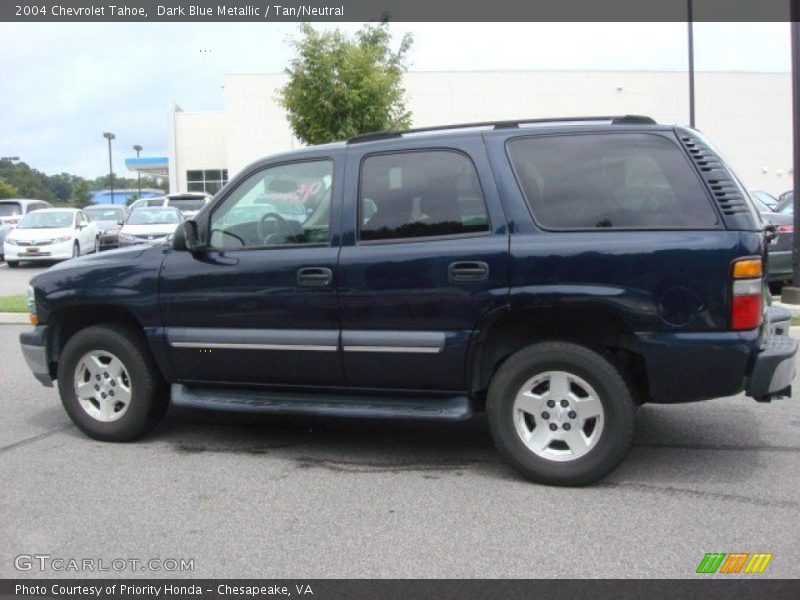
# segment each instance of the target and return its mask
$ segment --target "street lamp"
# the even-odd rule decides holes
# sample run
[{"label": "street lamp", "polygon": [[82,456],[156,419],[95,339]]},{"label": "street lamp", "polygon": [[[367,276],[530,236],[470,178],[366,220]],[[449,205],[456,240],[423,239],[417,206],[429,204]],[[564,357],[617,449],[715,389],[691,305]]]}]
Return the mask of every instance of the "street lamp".
[{"label": "street lamp", "polygon": [[[141,199],[141,172],[137,169],[137,176],[138,192],[137,199]],[[137,144],[132,147],[136,153],[137,159],[139,158],[140,152],[143,148],[142,146]]]},{"label": "street lamp", "polygon": [[114,133],[108,132],[104,132],[102,136],[108,140],[109,167],[111,203],[114,204],[114,180],[112,159],[112,155],[111,142],[115,137]]},{"label": "street lamp", "polygon": [[694,57],[693,13],[693,0],[687,0],[687,13],[688,35],[688,60],[689,82],[689,109],[690,125],[693,129],[695,126],[695,80]]}]

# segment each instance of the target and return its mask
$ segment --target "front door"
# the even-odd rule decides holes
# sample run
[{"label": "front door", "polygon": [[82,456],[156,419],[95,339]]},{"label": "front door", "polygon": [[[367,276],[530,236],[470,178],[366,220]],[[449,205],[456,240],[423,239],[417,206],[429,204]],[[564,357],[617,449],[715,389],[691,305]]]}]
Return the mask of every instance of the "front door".
[{"label": "front door", "polygon": [[320,157],[257,168],[230,183],[230,191],[213,205],[207,226],[209,249],[199,253],[169,252],[161,272],[161,301],[170,359],[178,379],[184,382],[258,384],[288,386],[309,385],[343,385],[343,372],[339,350],[336,287],[339,238],[330,224],[337,222],[340,179],[332,158]]},{"label": "front door", "polygon": [[481,139],[474,137],[447,148],[433,149],[404,140],[396,144],[393,150],[374,154],[354,143],[348,150],[348,175],[344,219],[347,225],[339,266],[339,289],[343,356],[348,386],[367,388],[454,391],[466,389],[465,368],[470,339],[477,324],[491,312],[508,302],[509,269],[508,234]]}]

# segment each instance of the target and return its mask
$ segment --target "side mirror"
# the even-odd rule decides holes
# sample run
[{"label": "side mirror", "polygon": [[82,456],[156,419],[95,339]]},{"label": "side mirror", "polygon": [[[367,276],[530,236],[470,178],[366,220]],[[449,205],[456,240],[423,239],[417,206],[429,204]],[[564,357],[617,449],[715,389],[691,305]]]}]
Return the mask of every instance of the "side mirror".
[{"label": "side mirror", "polygon": [[777,236],[777,229],[774,224],[766,223],[763,228],[764,233],[766,241],[769,242],[773,241]]},{"label": "side mirror", "polygon": [[117,219],[117,224],[121,226],[124,225],[124,220],[120,219],[118,221]]},{"label": "side mirror", "polygon": [[179,224],[176,229],[172,241],[172,248],[177,251],[188,251],[193,253],[203,249],[203,245],[199,238],[197,223],[192,220],[188,220]]}]

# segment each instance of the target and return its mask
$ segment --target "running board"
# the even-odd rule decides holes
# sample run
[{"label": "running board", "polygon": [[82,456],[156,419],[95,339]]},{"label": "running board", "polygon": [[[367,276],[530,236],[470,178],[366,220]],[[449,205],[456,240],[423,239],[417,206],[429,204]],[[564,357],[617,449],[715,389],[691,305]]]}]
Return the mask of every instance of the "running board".
[{"label": "running board", "polygon": [[470,401],[466,396],[455,396],[442,398],[361,396],[357,395],[327,394],[316,395],[293,392],[278,392],[257,390],[201,387],[191,387],[181,384],[171,384],[171,400],[175,406],[232,412],[358,417],[363,418],[398,418],[432,420],[462,420],[471,417],[473,413]]}]

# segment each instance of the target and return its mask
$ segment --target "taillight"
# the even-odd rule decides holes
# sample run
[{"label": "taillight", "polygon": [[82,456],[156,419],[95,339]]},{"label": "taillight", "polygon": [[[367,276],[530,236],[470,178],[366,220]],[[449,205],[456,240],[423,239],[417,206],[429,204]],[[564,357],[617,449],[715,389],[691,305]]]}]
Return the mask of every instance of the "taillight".
[{"label": "taillight", "polygon": [[763,264],[761,259],[748,258],[739,260],[733,263],[732,276],[733,280],[732,291],[731,316],[731,325],[734,330],[749,330],[760,326],[762,315],[762,301],[763,283],[761,277],[763,273]]},{"label": "taillight", "polygon": [[794,225],[778,225],[776,228],[776,232],[779,233],[793,233],[794,229]]}]

